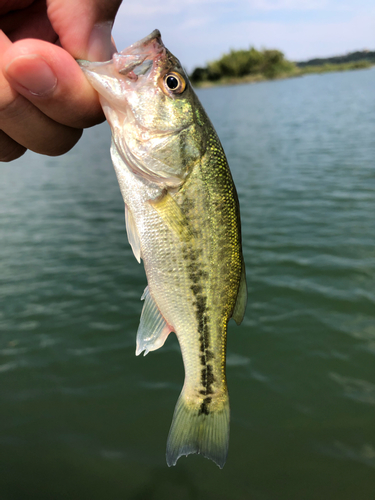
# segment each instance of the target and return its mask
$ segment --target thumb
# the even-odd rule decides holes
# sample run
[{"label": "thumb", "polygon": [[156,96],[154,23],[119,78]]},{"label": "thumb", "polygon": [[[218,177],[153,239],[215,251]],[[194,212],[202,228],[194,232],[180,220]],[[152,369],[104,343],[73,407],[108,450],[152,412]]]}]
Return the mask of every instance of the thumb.
[{"label": "thumb", "polygon": [[73,0],[47,0],[47,10],[48,16],[54,30],[58,34],[62,47],[76,59],[86,59],[92,61],[103,61],[111,58],[115,48],[111,38],[111,32],[115,17],[120,6],[122,0]]}]

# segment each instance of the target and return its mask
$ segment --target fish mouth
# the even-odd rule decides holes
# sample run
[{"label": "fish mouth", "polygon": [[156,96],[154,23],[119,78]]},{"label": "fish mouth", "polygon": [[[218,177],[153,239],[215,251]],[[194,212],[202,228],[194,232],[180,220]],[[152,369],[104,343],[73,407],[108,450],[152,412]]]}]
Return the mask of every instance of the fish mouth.
[{"label": "fish mouth", "polygon": [[[137,127],[147,136],[147,127],[142,127],[129,103],[130,96],[134,92],[142,92],[148,88],[152,91],[158,87],[161,75],[167,72],[169,68],[181,63],[167,50],[162,41],[160,31],[155,28],[150,34],[121,51],[113,54],[112,60],[101,62],[93,62],[82,60],[77,61],[88,80],[100,96],[103,109],[110,124],[113,122],[114,116],[110,109],[114,109],[125,116],[130,117],[133,122],[137,123]],[[168,128],[156,130],[151,135],[160,137],[169,135],[171,132],[180,133],[182,129]]]},{"label": "fish mouth", "polygon": [[[114,54],[111,60],[104,62],[77,61],[91,84],[99,94],[103,110],[112,129],[113,141],[120,155],[133,173],[154,183],[160,183],[169,187],[178,187],[184,180],[186,173],[178,175],[161,159],[153,158],[149,151],[157,152],[170,144],[192,124],[188,123],[177,127],[167,122],[161,127],[157,126],[151,127],[141,121],[134,106],[133,94],[148,92],[152,94],[158,89],[161,76],[173,66],[179,63],[163,44],[159,30],[154,30],[152,33],[119,52]],[[130,135],[138,135],[138,141],[144,144],[144,152],[137,156],[128,145],[128,130],[134,131]],[[145,165],[143,159],[146,153],[151,159],[152,166]]]},{"label": "fish mouth", "polygon": [[149,75],[152,69],[156,66],[155,62],[166,55],[167,51],[162,41],[160,31],[156,28],[152,33],[131,45],[120,52],[114,54],[111,60],[103,62],[92,62],[84,60],[76,60],[94,87],[99,93],[103,93],[100,83],[100,76],[105,77],[119,78],[119,74],[127,79],[123,79],[124,83],[128,80],[128,83],[137,81],[140,76]]},{"label": "fish mouth", "polygon": [[166,53],[166,49],[161,39],[160,31],[156,29],[147,36],[120,52],[113,55],[113,63],[119,74],[130,77],[132,80],[136,79],[141,75],[146,74],[152,67],[154,60],[162,56]]},{"label": "fish mouth", "polygon": [[131,45],[128,48],[121,52],[127,52],[130,50],[135,51],[143,49],[143,48],[148,46],[151,42],[157,41],[158,44],[164,46],[161,39],[161,34],[159,30],[155,28],[155,30],[145,37]]}]

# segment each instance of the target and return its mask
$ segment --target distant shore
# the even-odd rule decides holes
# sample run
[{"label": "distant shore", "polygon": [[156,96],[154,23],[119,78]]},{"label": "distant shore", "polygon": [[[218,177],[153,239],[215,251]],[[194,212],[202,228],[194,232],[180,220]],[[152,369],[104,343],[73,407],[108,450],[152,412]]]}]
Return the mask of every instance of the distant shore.
[{"label": "distant shore", "polygon": [[217,60],[208,63],[206,67],[199,67],[194,69],[190,76],[193,85],[198,88],[205,88],[215,86],[243,84],[298,77],[308,74],[318,74],[330,72],[346,71],[370,68],[375,65],[375,53],[367,50],[350,53],[342,56],[314,59],[302,62],[293,62],[285,59],[284,54],[277,50],[265,50],[259,51],[252,47],[247,50],[232,50]]},{"label": "distant shore", "polygon": [[300,67],[296,66],[295,70],[289,71],[284,73],[280,73],[274,77],[268,77],[261,73],[257,74],[248,75],[241,77],[224,77],[214,81],[193,82],[193,86],[196,88],[209,88],[219,86],[237,85],[242,84],[293,78],[299,77],[310,74],[320,74],[330,72],[339,72],[363,69],[367,69],[375,65],[375,62],[365,61],[357,61],[359,62],[334,64],[326,63],[328,64]]}]

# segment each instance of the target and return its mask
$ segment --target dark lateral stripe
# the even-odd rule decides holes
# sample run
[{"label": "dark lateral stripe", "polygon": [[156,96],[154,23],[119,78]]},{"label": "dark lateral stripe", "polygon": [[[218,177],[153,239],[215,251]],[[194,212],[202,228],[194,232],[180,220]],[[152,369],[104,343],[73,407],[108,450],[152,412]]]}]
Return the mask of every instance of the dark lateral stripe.
[{"label": "dark lateral stripe", "polygon": [[203,401],[200,407],[198,414],[198,416],[203,414],[208,415],[209,413],[209,404],[211,403],[212,399],[211,397],[206,397]]},{"label": "dark lateral stripe", "polygon": [[212,364],[208,362],[215,358],[210,348],[210,319],[208,313],[207,302],[207,298],[204,292],[204,281],[206,273],[201,270],[199,266],[197,250],[186,245],[183,252],[184,260],[188,261],[189,277],[191,284],[190,289],[192,290],[194,297],[193,303],[198,326],[198,330],[200,346],[200,362],[202,367],[201,372],[201,381],[202,389],[199,391],[202,396],[206,396],[200,406],[199,413],[209,415],[209,406],[212,400],[208,395],[213,394],[213,390],[212,386],[215,381]]}]

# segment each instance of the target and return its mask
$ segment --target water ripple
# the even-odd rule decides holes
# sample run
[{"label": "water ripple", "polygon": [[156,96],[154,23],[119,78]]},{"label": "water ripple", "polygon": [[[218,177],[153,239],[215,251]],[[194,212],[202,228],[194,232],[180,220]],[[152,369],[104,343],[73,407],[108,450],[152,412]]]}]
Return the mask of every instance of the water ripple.
[{"label": "water ripple", "polygon": [[349,398],[368,404],[375,405],[375,384],[371,383],[367,381],[343,376],[339,374],[333,372],[329,374],[330,378],[341,386],[344,390],[344,395]]}]

